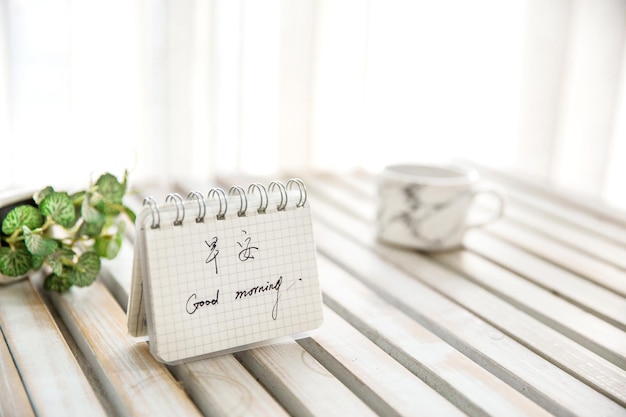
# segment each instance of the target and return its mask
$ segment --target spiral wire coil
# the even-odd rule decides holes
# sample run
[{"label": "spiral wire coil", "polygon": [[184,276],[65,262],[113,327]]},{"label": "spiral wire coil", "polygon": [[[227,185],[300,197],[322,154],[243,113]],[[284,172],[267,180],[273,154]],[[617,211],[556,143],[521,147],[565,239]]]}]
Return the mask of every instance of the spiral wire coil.
[{"label": "spiral wire coil", "polygon": [[[169,206],[175,206],[176,216],[173,222],[173,226],[181,226],[186,216],[185,202],[197,201],[197,214],[195,218],[196,223],[204,223],[207,212],[207,201],[218,199],[219,204],[216,219],[223,220],[228,212],[228,197],[238,196],[240,204],[237,210],[237,217],[245,217],[249,207],[248,195],[259,194],[259,204],[255,211],[260,214],[266,214],[269,205],[270,195],[276,191],[280,194],[280,200],[276,206],[276,211],[283,211],[287,208],[289,192],[294,186],[298,188],[299,198],[295,205],[296,209],[304,207],[307,201],[307,191],[304,183],[301,179],[293,178],[284,184],[279,181],[272,181],[267,188],[258,182],[250,184],[247,191],[239,185],[231,186],[227,193],[220,188],[211,188],[206,197],[198,191],[190,191],[185,200],[179,193],[171,193],[166,196],[165,204]],[[150,227],[155,230],[161,226],[161,213],[158,205],[153,197],[149,196],[143,200],[143,205],[150,207],[152,220]]]}]

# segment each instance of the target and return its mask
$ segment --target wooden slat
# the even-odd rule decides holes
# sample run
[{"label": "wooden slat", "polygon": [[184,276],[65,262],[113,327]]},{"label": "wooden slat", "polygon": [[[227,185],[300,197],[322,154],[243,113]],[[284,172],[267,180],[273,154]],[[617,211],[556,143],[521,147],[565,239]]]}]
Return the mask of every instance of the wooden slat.
[{"label": "wooden slat", "polygon": [[567,221],[563,218],[556,218],[537,211],[529,211],[510,202],[506,208],[506,216],[522,228],[533,231],[539,235],[547,236],[566,247],[575,249],[581,253],[586,254],[622,269],[626,269],[626,245],[606,238],[591,230],[587,230],[578,224]]},{"label": "wooden slat", "polygon": [[[313,212],[318,214],[318,218],[332,225],[336,230],[340,230],[353,240],[372,249],[429,285],[479,315],[516,340],[622,404],[626,404],[626,397],[620,388],[626,381],[623,371],[550,328],[521,312],[488,292],[422,256],[414,252],[399,250],[376,244],[371,227],[355,219],[354,215],[348,215],[317,200]],[[328,187],[323,187],[323,196],[329,196]],[[322,204],[328,208],[320,215],[320,208]],[[590,363],[594,363],[594,372],[589,371]],[[344,201],[347,207],[355,205]],[[309,189],[315,188],[308,181]],[[314,195],[322,198],[321,194]]]},{"label": "wooden slat", "polygon": [[34,412],[31,407],[28,397],[21,380],[8,347],[5,342],[4,337],[0,338],[0,416],[15,416],[20,415],[25,417],[34,416]]},{"label": "wooden slat", "polygon": [[182,382],[185,389],[205,415],[210,416],[236,417],[241,416],[277,417],[289,415],[282,407],[254,378],[232,355],[222,355],[214,358],[199,360],[171,367],[172,372]]},{"label": "wooden slat", "polygon": [[530,315],[547,324],[606,359],[619,366],[626,363],[626,340],[624,332],[548,291],[544,290],[480,256],[468,251],[454,251],[449,253],[437,254],[432,258],[446,265],[492,292],[499,297]]},{"label": "wooden slat", "polygon": [[[551,213],[547,213],[507,200],[506,218],[491,225],[486,229],[526,250],[559,266],[578,274],[591,281],[623,296],[626,295],[626,244],[617,241],[584,224],[593,224],[584,214],[576,213],[583,219],[577,219],[573,215],[561,217]],[[485,204],[476,205],[484,209]],[[620,231],[626,236],[626,229]],[[619,230],[612,229],[615,235]],[[510,193],[508,189],[502,193]],[[493,211],[493,207],[486,209]]]},{"label": "wooden slat", "polygon": [[[105,412],[92,388],[44,303],[29,280],[24,280],[17,283],[0,287],[0,319],[3,333],[36,414],[42,416],[99,415],[104,416]],[[32,279],[42,278],[38,273]]]},{"label": "wooden slat", "polygon": [[626,228],[613,222],[609,222],[592,214],[575,209],[569,204],[553,202],[509,186],[506,179],[500,189],[507,199],[506,217],[510,220],[501,221],[489,226],[487,230],[542,258],[582,276],[622,296],[626,296]]},{"label": "wooden slat", "polygon": [[[418,409],[423,415],[454,416],[466,415],[430,387],[401,365],[385,352],[351,326],[336,313],[326,307],[324,313],[325,320],[324,325],[314,337],[302,339],[299,342],[304,348],[379,414],[386,416],[410,415]],[[334,275],[325,274],[324,280],[334,279]]]},{"label": "wooden slat", "polygon": [[513,172],[505,172],[474,163],[465,162],[474,166],[480,171],[482,176],[505,187],[510,188],[530,194],[555,205],[567,207],[576,211],[626,228],[626,217],[623,211],[607,206],[600,201],[585,195],[578,194],[564,190],[551,184]]},{"label": "wooden slat", "polygon": [[626,382],[626,373],[622,370],[554,330],[487,292],[472,285],[467,285],[467,281],[463,280],[441,269],[436,265],[395,250],[380,249],[387,259],[391,259],[406,271],[415,275],[451,298],[482,317],[517,341],[591,386],[626,406],[626,394],[621,388]]},{"label": "wooden slat", "polygon": [[539,258],[501,240],[493,237],[482,231],[474,230],[467,233],[464,240],[464,245],[468,248],[511,270],[543,287],[621,329],[626,331],[626,299],[604,288],[598,286],[580,277]]},{"label": "wooden slat", "polygon": [[[555,414],[562,414],[567,410],[578,410],[583,415],[597,408],[609,411],[622,409],[618,405],[530,351],[523,345],[508,337],[497,328],[490,325],[398,269],[372,255],[367,248],[355,246],[345,238],[320,225],[315,229],[320,251],[331,253],[342,252],[340,263],[382,298],[406,313],[460,351]],[[325,297],[339,278],[339,273],[335,271],[332,284],[325,283]],[[343,289],[344,297],[350,302],[356,291],[349,287]],[[621,379],[617,379],[614,396],[619,395],[619,384],[626,381],[626,376],[622,374]],[[371,333],[387,326],[373,321]],[[360,318],[367,311],[360,311],[356,316]],[[433,278],[445,280],[449,277],[436,276]],[[381,303],[371,300],[373,306]],[[557,379],[563,384],[553,384]],[[579,368],[588,365],[579,363]],[[383,314],[391,314],[386,309]],[[320,265],[325,266],[322,258]]]},{"label": "wooden slat", "polygon": [[561,221],[596,234],[614,242],[618,244],[626,245],[626,228],[623,226],[576,209],[567,204],[562,204],[539,197],[531,193],[512,187],[500,186],[499,188],[504,195],[507,202],[518,210],[528,213],[539,214],[548,217],[554,221]]},{"label": "wooden slat", "polygon": [[[571,248],[605,262],[623,269],[626,267],[626,228],[622,225],[599,218],[595,215],[575,208],[566,203],[556,203],[518,189],[505,182],[494,184],[506,199],[506,217],[519,227],[530,230],[541,236],[549,237],[567,248]],[[481,205],[489,205],[489,201],[483,201]]]},{"label": "wooden slat", "polygon": [[532,254],[579,275],[621,296],[626,298],[626,272],[619,267],[609,264],[589,255],[582,253],[577,249],[566,246],[555,240],[511,222],[503,221],[490,225],[486,230],[499,237]]},{"label": "wooden slat", "polygon": [[103,386],[112,405],[118,414],[142,416],[166,416],[179,415],[192,416],[200,414],[195,406],[164,366],[156,361],[150,354],[147,343],[135,343],[127,334],[125,317],[123,311],[103,285],[98,281],[86,288],[74,288],[71,292],[60,294],[51,294],[51,298],[57,310],[79,346],[83,354]]},{"label": "wooden slat", "polygon": [[354,394],[350,391],[296,342],[289,342],[240,352],[235,356],[259,379],[287,410],[291,415],[314,416],[343,416],[349,415],[368,416],[376,414]]},{"label": "wooden slat", "polygon": [[[330,306],[349,322],[408,369],[469,415],[475,416],[482,415],[547,415],[545,411],[516,391],[498,378],[491,374],[400,310],[396,306],[381,299],[379,289],[373,290],[361,284],[329,262],[320,258],[320,272],[328,277],[324,280],[325,296]],[[389,277],[378,275],[377,280],[384,281]]]}]

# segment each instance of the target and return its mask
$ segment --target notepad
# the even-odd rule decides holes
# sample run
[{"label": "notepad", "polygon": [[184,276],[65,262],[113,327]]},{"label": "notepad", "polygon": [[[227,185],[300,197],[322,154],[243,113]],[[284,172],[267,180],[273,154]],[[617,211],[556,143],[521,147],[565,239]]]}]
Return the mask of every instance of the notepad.
[{"label": "notepad", "polygon": [[252,183],[246,190],[239,186],[231,187],[228,193],[220,189],[212,189],[205,195],[194,191],[185,198],[177,194],[170,194],[165,203],[159,205],[149,198],[137,218],[134,271],[127,318],[129,333],[136,337],[147,336],[152,354],[160,361],[171,364],[250,348],[306,336],[323,322],[322,305],[310,208],[303,181],[292,179],[285,184],[275,181],[266,186]]}]

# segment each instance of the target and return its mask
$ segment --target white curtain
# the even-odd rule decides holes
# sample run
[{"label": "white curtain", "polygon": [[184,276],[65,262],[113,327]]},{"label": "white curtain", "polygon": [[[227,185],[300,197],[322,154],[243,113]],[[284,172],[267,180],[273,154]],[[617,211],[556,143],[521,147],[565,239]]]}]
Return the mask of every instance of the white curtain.
[{"label": "white curtain", "polygon": [[626,208],[626,3],[622,0],[447,0],[443,1],[409,0],[0,0],[0,189],[20,185],[73,184],[98,172],[131,170],[132,179],[206,179],[215,174],[236,171],[261,174],[312,169],[347,171],[359,168],[374,171],[391,162],[461,157],[499,168],[507,168]]}]

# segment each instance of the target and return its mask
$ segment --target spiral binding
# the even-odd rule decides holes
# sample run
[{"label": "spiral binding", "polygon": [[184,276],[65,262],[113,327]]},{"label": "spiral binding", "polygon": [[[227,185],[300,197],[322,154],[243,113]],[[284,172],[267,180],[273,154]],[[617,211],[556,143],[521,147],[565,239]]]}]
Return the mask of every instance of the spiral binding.
[{"label": "spiral binding", "polygon": [[194,198],[198,201],[198,215],[195,220],[197,224],[198,223],[204,222],[204,218],[206,214],[206,202],[202,194],[197,191],[192,191],[187,195],[187,200],[190,200]]},{"label": "spiral binding", "polygon": [[245,216],[247,208],[248,203],[247,198],[245,192],[242,187],[238,186],[232,186],[229,190],[228,196],[234,195],[235,192],[237,192],[240,198],[240,207],[237,213],[239,217]]},{"label": "spiral binding", "polygon": [[[197,211],[195,219],[196,224],[204,222],[207,212],[207,201],[217,199],[219,206],[216,216],[216,220],[223,220],[228,212],[228,197],[238,195],[240,202],[237,212],[238,217],[246,216],[248,209],[248,195],[259,194],[259,205],[256,209],[257,213],[262,214],[266,213],[269,203],[269,195],[277,189],[280,194],[280,201],[276,207],[276,211],[283,211],[287,208],[289,192],[295,185],[299,192],[299,199],[295,205],[297,209],[305,206],[307,199],[307,191],[304,183],[301,179],[293,178],[284,184],[279,181],[272,181],[267,188],[259,183],[251,183],[247,190],[237,185],[230,187],[227,194],[220,188],[211,188],[205,198],[203,194],[197,191],[190,191],[185,200],[179,193],[171,193],[167,195],[165,201],[166,205],[174,205],[176,210],[176,216],[173,222],[174,227],[182,225],[186,215],[185,202],[197,200]],[[161,213],[158,205],[153,197],[149,196],[143,200],[143,205],[150,207],[152,220],[150,228],[155,229],[161,226]]]},{"label": "spiral binding", "polygon": [[[166,204],[170,201],[174,200],[176,207],[176,213],[177,211],[176,217],[174,221],[175,226],[181,225],[184,219],[185,215],[185,210],[182,197],[177,193],[172,193],[166,196]],[[182,212],[182,217],[180,214],[181,210]],[[182,210],[181,209],[182,206]]]},{"label": "spiral binding", "polygon": [[260,204],[257,210],[257,212],[261,214],[265,212],[269,203],[269,200],[266,188],[262,184],[256,183],[252,183],[248,189],[248,193],[250,194],[256,190],[258,190],[260,197]]}]

